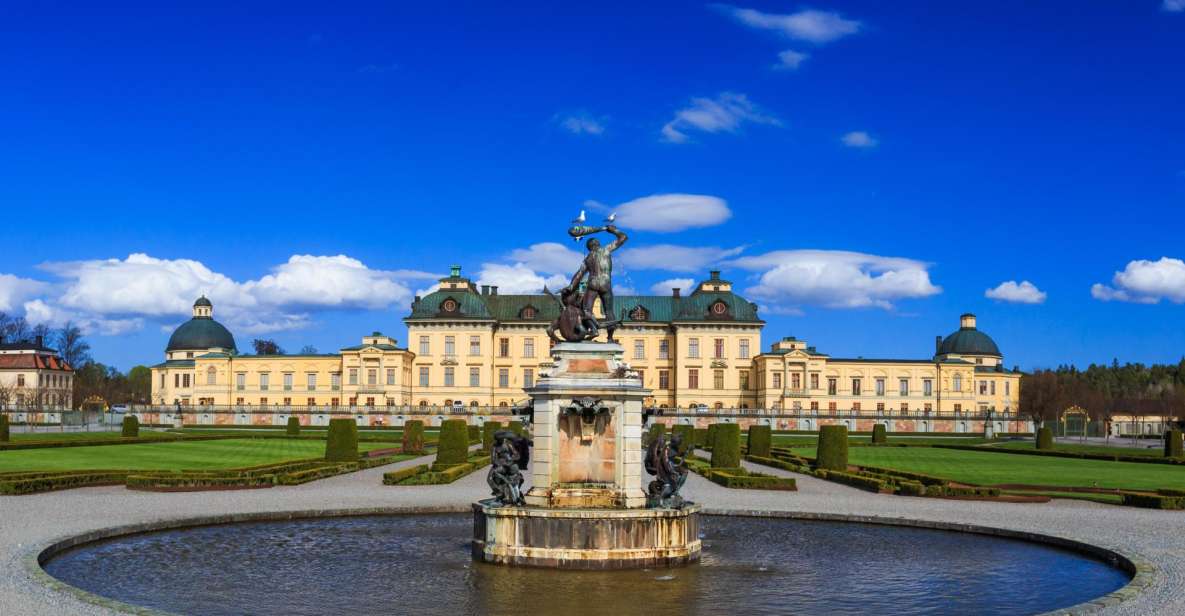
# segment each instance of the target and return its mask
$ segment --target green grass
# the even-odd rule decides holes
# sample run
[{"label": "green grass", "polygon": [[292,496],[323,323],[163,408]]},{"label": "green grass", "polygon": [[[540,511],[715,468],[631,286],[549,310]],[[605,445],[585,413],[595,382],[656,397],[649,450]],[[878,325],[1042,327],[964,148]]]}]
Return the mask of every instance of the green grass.
[{"label": "green grass", "polygon": [[[850,464],[873,466],[923,473],[966,483],[983,485],[1016,484],[1141,489],[1172,488],[1185,489],[1185,467],[1145,463],[1100,461],[920,447],[856,447],[849,450]],[[814,457],[814,448],[804,448],[801,454]]]},{"label": "green grass", "polygon": [[[1140,456],[1163,457],[1163,447],[1159,445],[1153,448],[1110,447],[1095,445],[1065,443],[1057,442],[1054,450],[1072,453],[1097,454],[1119,456]],[[999,443],[993,447],[1030,450],[1036,448],[1032,441]]]},{"label": "green grass", "polygon": [[[0,451],[0,472],[25,471],[98,469],[159,470],[190,470],[234,468],[323,456],[325,449],[324,441],[285,439],[229,439],[211,441],[154,443],[111,446],[95,446],[6,451]],[[391,447],[389,443],[358,443],[360,452]]]},{"label": "green grass", "polygon": [[[194,435],[229,435],[248,436],[254,434],[285,434],[287,429],[283,426],[272,428],[251,428],[245,429],[223,428],[185,428],[179,431],[175,430],[170,432]],[[359,436],[371,439],[378,439],[391,442],[402,442],[402,430],[375,430],[359,429]],[[323,426],[310,427],[301,426],[301,436],[318,436],[324,438],[327,434],[327,427]],[[437,441],[438,429],[425,429],[425,444],[433,444]]]},{"label": "green grass", "polygon": [[[59,432],[11,433],[11,442],[61,441],[74,440],[117,440],[123,437],[119,430],[110,432]],[[140,434],[140,439],[167,439],[174,436],[170,434],[141,429]]]},{"label": "green grass", "polygon": [[[978,437],[944,437],[940,436],[912,437],[895,437],[890,434],[888,438],[888,444],[951,444],[976,445],[990,442],[985,439]],[[798,435],[774,434],[773,439],[773,447],[788,447],[815,446],[818,440],[817,435]],[[866,435],[849,436],[849,444],[871,444],[871,436]]]}]

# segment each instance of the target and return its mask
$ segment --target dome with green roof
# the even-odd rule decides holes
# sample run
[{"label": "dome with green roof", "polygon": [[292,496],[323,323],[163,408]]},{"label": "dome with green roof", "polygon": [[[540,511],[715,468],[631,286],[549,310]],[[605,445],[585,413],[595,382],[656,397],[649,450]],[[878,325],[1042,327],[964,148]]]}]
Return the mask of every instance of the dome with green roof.
[{"label": "dome with green roof", "polygon": [[181,350],[203,350],[218,348],[238,351],[233,336],[229,330],[212,318],[213,309],[212,302],[203,295],[194,304],[192,319],[176,329],[171,336],[166,348],[166,352]]},{"label": "dome with green roof", "polygon": [[938,347],[936,355],[973,355],[1002,357],[998,347],[991,337],[976,328],[976,317],[972,314],[963,314],[961,318],[961,324],[960,329],[945,337]]}]

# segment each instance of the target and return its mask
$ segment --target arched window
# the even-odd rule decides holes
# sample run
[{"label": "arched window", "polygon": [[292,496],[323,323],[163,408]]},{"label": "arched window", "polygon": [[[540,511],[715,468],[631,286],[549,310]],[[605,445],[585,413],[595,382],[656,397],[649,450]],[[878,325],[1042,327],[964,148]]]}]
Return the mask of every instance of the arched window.
[{"label": "arched window", "polygon": [[470,407],[475,408],[476,408],[479,406],[478,401],[475,400],[470,402]]},{"label": "arched window", "polygon": [[499,403],[499,407],[501,408],[505,408],[509,406],[508,405],[506,401],[503,401]]},{"label": "arched window", "polygon": [[217,375],[216,367],[210,366],[207,371],[207,385],[215,385],[217,381],[216,377]]},{"label": "arched window", "polygon": [[716,402],[713,407],[717,410],[722,410],[724,405],[720,402]]},{"label": "arched window", "polygon": [[419,407],[422,408],[426,408],[430,405],[429,404],[427,400],[421,400],[419,403]]}]

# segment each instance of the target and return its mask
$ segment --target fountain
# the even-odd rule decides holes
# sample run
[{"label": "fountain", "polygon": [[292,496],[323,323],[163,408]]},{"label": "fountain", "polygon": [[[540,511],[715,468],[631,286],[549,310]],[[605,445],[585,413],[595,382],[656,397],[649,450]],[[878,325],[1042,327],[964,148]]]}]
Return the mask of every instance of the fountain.
[{"label": "fountain", "polygon": [[[588,256],[558,300],[562,311],[548,332],[557,343],[552,349],[553,369],[526,391],[531,398],[534,452],[529,492],[520,496],[512,486],[521,485],[526,446],[508,436],[499,439],[489,477],[496,496],[474,504],[473,558],[482,562],[578,569],[614,569],[680,564],[697,560],[700,552],[698,505],[683,502],[677,493],[687,472],[678,455],[678,446],[659,436],[646,452],[642,448],[643,400],[650,392],[622,360],[623,348],[612,340],[619,320],[613,320],[611,255],[628,237],[611,224],[603,227],[573,226],[568,233],[576,238],[607,230],[617,238],[604,248],[595,238],[588,241]],[[647,493],[642,487],[645,454],[648,468],[657,475]],[[606,322],[600,322],[593,314],[593,304],[600,299]],[[593,342],[603,328],[609,342]]]}]

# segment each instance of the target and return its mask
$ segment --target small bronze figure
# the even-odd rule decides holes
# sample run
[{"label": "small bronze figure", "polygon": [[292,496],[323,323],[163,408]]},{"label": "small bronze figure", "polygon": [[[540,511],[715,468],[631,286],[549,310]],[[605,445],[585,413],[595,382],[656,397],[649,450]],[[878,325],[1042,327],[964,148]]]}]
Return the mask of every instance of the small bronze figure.
[{"label": "small bronze figure", "polygon": [[499,430],[494,435],[495,443],[491,451],[491,468],[487,477],[487,483],[491,488],[494,499],[501,505],[513,505],[520,506],[525,504],[521,489],[524,479],[521,471],[526,469],[529,461],[529,448],[532,441],[509,430]]},{"label": "small bronze figure", "polygon": [[646,471],[656,477],[648,486],[647,507],[652,508],[678,508],[686,504],[679,492],[687,478],[688,470],[682,447],[682,436],[676,432],[669,439],[664,435],[657,436],[648,449],[645,460]]}]

